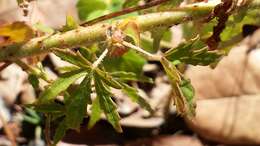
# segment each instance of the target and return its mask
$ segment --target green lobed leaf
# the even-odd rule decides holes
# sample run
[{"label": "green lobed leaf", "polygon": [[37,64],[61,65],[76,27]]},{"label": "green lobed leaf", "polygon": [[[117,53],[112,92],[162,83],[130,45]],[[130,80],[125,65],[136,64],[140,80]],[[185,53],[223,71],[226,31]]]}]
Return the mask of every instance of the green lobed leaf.
[{"label": "green lobed leaf", "polygon": [[190,81],[190,80],[183,78],[180,84],[180,88],[183,94],[187,101],[188,107],[188,115],[193,116],[195,116],[195,110],[196,104],[194,100],[195,92],[193,87]]},{"label": "green lobed leaf", "polygon": [[28,79],[28,80],[33,87],[34,89],[38,89],[39,87],[39,82],[38,77],[34,74],[29,74]]},{"label": "green lobed leaf", "polygon": [[119,124],[120,117],[117,111],[117,108],[115,104],[111,98],[111,94],[109,90],[104,84],[100,78],[96,75],[95,78],[95,87],[97,95],[99,99],[99,103],[102,110],[105,114],[108,121],[114,128],[116,131],[121,133],[122,131],[122,129],[120,123]]},{"label": "green lobed leaf", "polygon": [[57,67],[56,70],[58,70],[59,73],[63,73],[72,71],[80,69],[79,67],[75,66],[64,66],[60,67]]},{"label": "green lobed leaf", "polygon": [[209,65],[218,61],[222,55],[222,53],[217,51],[208,51],[207,47],[201,48],[205,45],[199,39],[199,37],[197,37],[185,43],[182,43],[178,46],[169,50],[165,53],[165,57],[169,60],[173,62],[177,62],[176,61],[188,64],[195,65]]},{"label": "green lobed leaf", "polygon": [[92,52],[91,49],[83,47],[80,47],[79,50],[80,54],[85,58],[90,61],[94,61],[95,57],[94,58],[95,54],[93,50]]},{"label": "green lobed leaf", "polygon": [[101,119],[102,110],[100,106],[99,99],[98,95],[92,103],[91,112],[90,119],[88,123],[88,129],[92,128],[96,123],[98,121]]},{"label": "green lobed leaf", "polygon": [[31,124],[37,125],[40,124],[41,120],[40,118],[38,119],[35,118],[27,115],[22,115],[23,121],[27,122]]},{"label": "green lobed leaf", "polygon": [[90,68],[88,63],[87,65],[83,59],[76,54],[72,52],[64,50],[55,50],[55,55],[62,59],[63,60],[77,66],[86,68]]},{"label": "green lobed leaf", "polygon": [[104,71],[96,69],[96,73],[100,78],[100,80],[101,78],[103,82],[107,84],[107,85],[116,89],[120,89],[122,88],[121,84],[117,81],[108,73]]},{"label": "green lobed leaf", "polygon": [[168,58],[166,59],[170,58],[170,60],[177,60],[184,56],[188,55],[192,51],[193,47],[194,44],[199,41],[199,37],[198,36],[196,37],[195,38],[183,43],[182,43],[176,47],[171,49],[166,52],[165,51],[165,56]]},{"label": "green lobed leaf", "polygon": [[176,67],[170,62],[165,58],[163,57],[160,62],[161,62],[162,65],[166,73],[169,78],[170,81],[175,84],[176,83],[180,82],[181,78],[179,74],[178,75],[178,71]]},{"label": "green lobed leaf", "polygon": [[37,112],[31,108],[25,108],[25,110],[23,114],[22,113],[23,121],[24,121],[28,122],[32,124],[36,125],[40,124],[41,120],[41,118],[37,113]]},{"label": "green lobed leaf", "polygon": [[176,67],[170,62],[165,58],[162,58],[161,63],[167,75],[168,76],[172,86],[173,97],[175,105],[176,105],[176,109],[178,113],[185,116],[192,117],[195,115],[195,107],[193,103],[194,93],[193,89],[189,81],[183,81],[183,80]]},{"label": "green lobed leaf", "polygon": [[91,83],[92,75],[91,73],[87,75],[86,76],[74,93],[73,92],[69,100],[68,105],[66,105],[66,124],[68,128],[76,129],[78,130],[83,119],[86,114],[87,108],[87,104],[90,104],[91,102],[91,97],[90,99],[91,91]]},{"label": "green lobed leaf", "polygon": [[138,104],[143,108],[151,113],[155,112],[154,111],[151,107],[149,103],[143,98],[138,94],[138,90],[137,90],[134,88],[124,83],[122,83],[123,87],[122,91],[127,95],[129,96],[132,101],[137,103]]},{"label": "green lobed leaf", "polygon": [[65,106],[54,102],[55,103],[41,104],[34,104],[34,110],[38,112],[45,113],[57,113],[64,112],[65,110]]},{"label": "green lobed leaf", "polygon": [[111,76],[117,80],[124,81],[137,81],[147,83],[151,83],[151,84],[153,83],[153,79],[149,77],[145,76],[138,76],[134,73],[133,72],[117,71],[118,72],[114,72],[110,73]]},{"label": "green lobed leaf", "polygon": [[56,80],[45,90],[41,93],[39,98],[36,102],[36,104],[40,104],[49,103],[55,99],[60,93],[64,91],[73,83],[79,78],[87,74],[88,73],[84,70],[81,69],[77,70],[69,72],[63,74]]},{"label": "green lobed leaf", "polygon": [[65,120],[62,120],[59,124],[57,128],[56,129],[53,140],[53,146],[54,146],[65,136],[66,132],[66,131],[68,128],[66,124]]},{"label": "green lobed leaf", "polygon": [[206,48],[202,48],[202,49],[194,51],[193,52],[191,59],[186,59],[185,63],[195,65],[202,65],[204,66],[214,64],[218,62],[223,55],[223,53],[222,52],[214,51],[208,51],[208,49]]}]

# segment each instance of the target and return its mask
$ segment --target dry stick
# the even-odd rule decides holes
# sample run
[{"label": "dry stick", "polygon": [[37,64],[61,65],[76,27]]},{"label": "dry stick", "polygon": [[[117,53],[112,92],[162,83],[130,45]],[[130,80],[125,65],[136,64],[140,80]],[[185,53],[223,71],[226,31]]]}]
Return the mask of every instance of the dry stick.
[{"label": "dry stick", "polygon": [[2,122],[4,130],[8,139],[11,141],[12,145],[12,146],[16,146],[17,144],[16,143],[16,139],[13,132],[12,131],[8,126],[6,121],[1,112],[0,113],[0,121]]},{"label": "dry stick", "polygon": [[134,7],[126,8],[120,11],[115,12],[105,15],[99,17],[89,21],[85,22],[79,25],[83,26],[87,26],[92,25],[96,23],[100,22],[116,17],[124,15],[130,13],[137,11],[138,11],[149,8],[159,5],[168,1],[170,0],[155,0],[151,2],[149,2],[149,3]]},{"label": "dry stick", "polygon": [[11,62],[7,62],[3,63],[0,67],[0,72],[1,72],[11,64]]},{"label": "dry stick", "polygon": [[50,136],[50,124],[51,120],[50,122],[51,118],[50,115],[46,114],[45,129],[44,131],[45,135],[45,139],[47,143],[48,146],[51,146],[52,144]]}]

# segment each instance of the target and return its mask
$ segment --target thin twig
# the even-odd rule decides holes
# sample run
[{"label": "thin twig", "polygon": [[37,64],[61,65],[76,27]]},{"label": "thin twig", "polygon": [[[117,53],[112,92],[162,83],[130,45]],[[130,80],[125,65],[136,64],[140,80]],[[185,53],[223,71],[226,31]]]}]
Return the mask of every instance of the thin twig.
[{"label": "thin twig", "polygon": [[100,22],[116,17],[124,15],[130,13],[137,11],[138,11],[159,5],[168,1],[170,0],[156,0],[149,2],[149,3],[134,7],[126,8],[120,11],[115,12],[105,15],[99,17],[89,21],[85,22],[79,25],[83,26],[87,26],[92,25],[96,23]]},{"label": "thin twig", "polygon": [[3,63],[0,67],[0,72],[1,72],[11,64],[11,62],[7,62]]},{"label": "thin twig", "polygon": [[50,115],[46,114],[45,129],[44,131],[45,135],[45,139],[47,143],[48,146],[51,146],[52,144],[50,136],[50,122],[51,118],[50,120]]}]

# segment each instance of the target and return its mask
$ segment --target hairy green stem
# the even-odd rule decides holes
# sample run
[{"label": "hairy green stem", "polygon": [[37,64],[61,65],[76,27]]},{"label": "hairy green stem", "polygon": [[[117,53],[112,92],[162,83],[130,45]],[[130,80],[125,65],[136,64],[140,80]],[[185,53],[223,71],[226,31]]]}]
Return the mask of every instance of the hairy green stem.
[{"label": "hairy green stem", "polygon": [[98,59],[94,62],[92,66],[94,70],[95,69],[98,67],[98,66],[103,60],[106,56],[108,52],[108,49],[105,49]]},{"label": "hairy green stem", "polygon": [[[102,41],[106,41],[107,37],[107,32],[111,27],[124,22],[124,19],[116,21],[112,24],[104,23],[93,25],[94,26],[83,27],[63,33],[58,33],[50,36],[46,36],[32,39],[28,42],[24,44],[18,44],[6,46],[0,46],[0,61],[6,61],[19,58],[31,56],[38,55],[45,53],[51,52],[51,48],[65,48],[76,47],[82,45],[89,45],[98,42]],[[194,6],[194,10],[190,9],[190,7],[188,11],[166,12],[162,12],[154,13],[138,16],[134,18],[131,18],[131,20],[135,20],[135,22],[139,27],[140,31],[142,32],[153,29],[157,27],[164,26],[170,26],[185,22],[191,20],[197,19],[206,16],[211,13],[215,6],[219,4],[219,0],[214,3],[199,3],[198,5]],[[259,8],[259,0],[251,0],[250,5],[254,5],[254,8]]]},{"label": "hairy green stem", "polygon": [[161,60],[161,56],[160,55],[152,54],[148,52],[147,52],[141,48],[130,43],[123,41],[122,44],[123,45],[130,48],[135,50],[136,51],[149,60],[160,61]]}]

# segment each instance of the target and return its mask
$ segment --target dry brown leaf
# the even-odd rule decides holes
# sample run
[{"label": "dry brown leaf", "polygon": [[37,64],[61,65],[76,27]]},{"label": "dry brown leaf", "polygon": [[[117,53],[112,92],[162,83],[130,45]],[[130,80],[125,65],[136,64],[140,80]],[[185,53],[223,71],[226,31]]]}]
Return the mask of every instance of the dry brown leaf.
[{"label": "dry brown leaf", "polygon": [[260,116],[260,66],[259,67],[260,59],[260,49],[255,49],[248,53],[249,47],[242,45],[231,50],[230,54],[222,60],[217,67],[213,70],[208,67],[190,67],[186,73],[186,74],[191,80],[196,92],[197,106],[196,117],[193,122],[187,121],[191,128],[202,136],[210,140],[231,144],[260,144],[260,128],[259,124]]},{"label": "dry brown leaf", "polygon": [[7,45],[15,43],[22,43],[27,41],[33,37],[34,36],[34,32],[33,29],[23,22],[13,22],[13,23],[0,26],[0,34],[1,42],[0,46]]},{"label": "dry brown leaf", "polygon": [[239,97],[234,97],[214,99],[200,100],[197,103],[197,112],[196,119],[192,122],[188,122],[190,127],[197,133],[203,137],[207,138],[207,139],[228,144],[240,144],[244,145],[253,144],[260,144],[260,128],[259,124],[260,118],[260,94],[258,95],[250,95]]},{"label": "dry brown leaf", "polygon": [[256,49],[252,51],[248,54],[247,51],[249,48],[245,45],[232,49],[228,56],[221,60],[217,67],[213,70],[208,67],[199,66],[191,67],[187,70],[186,75],[190,78],[192,83],[194,86],[196,93],[196,98],[199,99],[215,98],[219,98],[249,94],[255,94],[260,93],[260,68],[259,64],[260,60],[260,49]]},{"label": "dry brown leaf", "polygon": [[186,136],[178,135],[174,135],[176,136],[160,136],[152,138],[149,138],[137,140],[133,142],[129,142],[131,143],[124,145],[127,146],[202,146],[202,144],[196,137]]}]

